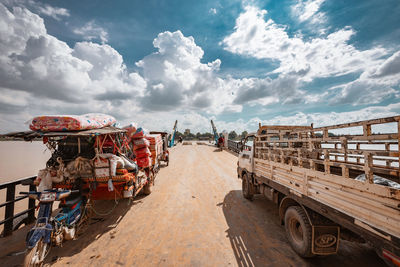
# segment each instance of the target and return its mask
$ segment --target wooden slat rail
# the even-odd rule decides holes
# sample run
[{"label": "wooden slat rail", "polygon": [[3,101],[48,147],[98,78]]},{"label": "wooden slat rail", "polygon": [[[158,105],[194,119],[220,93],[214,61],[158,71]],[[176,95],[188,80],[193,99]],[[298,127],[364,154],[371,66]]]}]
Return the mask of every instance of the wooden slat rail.
[{"label": "wooden slat rail", "polygon": [[[364,172],[368,183],[373,183],[373,177],[374,173],[378,175],[400,183],[400,177],[399,166],[400,162],[399,151],[400,146],[398,129],[400,129],[400,116],[386,118],[315,128],[308,126],[260,126],[257,137],[255,141],[255,158],[266,159],[281,162],[285,162],[306,168],[314,168],[319,167],[325,173],[330,174],[331,168],[340,166],[343,175],[352,178],[360,174],[360,170]],[[372,125],[383,125],[389,123],[397,123],[397,127],[395,127],[393,132],[381,134],[372,132]],[[328,131],[341,129],[357,127],[362,128],[362,134],[333,135]],[[351,171],[356,169],[358,172]],[[304,164],[306,160],[308,164]]]},{"label": "wooden slat rail", "polygon": [[[20,196],[16,197],[16,186],[22,183],[27,180],[33,180],[37,177],[35,176],[32,177],[22,178],[15,181],[0,184],[0,190],[6,190],[6,202],[0,204],[0,208],[5,206],[5,214],[4,219],[0,221],[0,225],[4,224],[4,228],[3,237],[11,235],[13,231],[13,224],[15,219],[25,214],[29,214],[25,222],[26,224],[34,222],[35,218],[35,199],[29,199],[28,206],[25,210],[15,214],[15,203],[24,199],[28,196]],[[33,185],[29,185],[29,191],[35,191],[36,187]]]}]

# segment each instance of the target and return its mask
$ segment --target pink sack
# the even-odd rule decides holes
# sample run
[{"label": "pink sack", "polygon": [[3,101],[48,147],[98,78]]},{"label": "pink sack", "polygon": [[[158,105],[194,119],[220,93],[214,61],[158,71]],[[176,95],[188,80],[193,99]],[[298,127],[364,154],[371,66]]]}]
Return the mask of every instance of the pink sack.
[{"label": "pink sack", "polygon": [[112,125],[116,122],[115,118],[109,115],[104,114],[90,113],[91,114],[77,115],[67,115],[45,116],[40,116],[33,118],[29,126],[31,130],[36,131],[48,132],[51,131],[74,131],[92,129],[96,129],[101,128]]},{"label": "pink sack", "polygon": [[144,147],[149,147],[150,145],[149,141],[148,140],[144,138],[139,138],[141,139],[133,139],[132,141],[134,146],[134,150],[137,150]]},{"label": "pink sack", "polygon": [[144,158],[137,158],[137,163],[139,167],[143,168],[151,166],[151,158],[147,157],[142,157]]},{"label": "pink sack", "polygon": [[137,150],[135,150],[135,154],[137,158],[141,158],[151,156],[151,154],[150,150],[146,147],[142,148]]}]

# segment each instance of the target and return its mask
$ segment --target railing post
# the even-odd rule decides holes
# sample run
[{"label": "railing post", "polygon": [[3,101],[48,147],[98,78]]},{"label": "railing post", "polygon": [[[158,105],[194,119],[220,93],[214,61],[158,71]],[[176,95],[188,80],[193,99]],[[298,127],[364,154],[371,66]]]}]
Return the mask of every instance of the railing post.
[{"label": "railing post", "polygon": [[[27,224],[32,223],[35,221],[35,199],[33,199],[29,198],[28,207],[29,210],[28,215]],[[29,191],[36,191],[36,186],[32,184],[29,187]]]},{"label": "railing post", "polygon": [[7,236],[11,235],[13,231],[13,219],[12,219],[14,215],[14,204],[13,200],[15,199],[15,184],[11,184],[7,186],[6,201],[9,202],[6,206],[5,213],[5,220],[9,218],[12,218],[4,223],[4,237]]}]

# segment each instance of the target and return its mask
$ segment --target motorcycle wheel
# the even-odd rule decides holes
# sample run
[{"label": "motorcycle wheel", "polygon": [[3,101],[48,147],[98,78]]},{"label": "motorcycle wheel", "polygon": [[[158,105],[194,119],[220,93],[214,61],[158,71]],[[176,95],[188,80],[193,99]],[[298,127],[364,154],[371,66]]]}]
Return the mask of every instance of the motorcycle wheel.
[{"label": "motorcycle wheel", "polygon": [[23,267],[31,267],[42,266],[44,260],[48,253],[49,248],[48,244],[47,244],[43,242],[43,238],[41,238],[36,244],[34,248],[28,249],[25,255]]}]

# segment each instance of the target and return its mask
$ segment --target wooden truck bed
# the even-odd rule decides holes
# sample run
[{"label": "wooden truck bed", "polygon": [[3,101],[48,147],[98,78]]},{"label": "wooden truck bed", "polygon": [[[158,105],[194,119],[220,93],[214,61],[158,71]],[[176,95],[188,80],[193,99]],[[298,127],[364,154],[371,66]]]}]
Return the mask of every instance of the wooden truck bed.
[{"label": "wooden truck bed", "polygon": [[[354,224],[374,233],[389,241],[393,238],[400,238],[400,190],[395,187],[400,184],[399,173],[399,143],[400,116],[385,118],[318,128],[299,126],[260,126],[255,139],[254,164],[254,173],[289,188],[290,192],[298,196],[306,196],[335,209],[354,218]],[[377,176],[386,178],[386,185],[376,184]],[[364,174],[366,179],[360,181]]]}]

